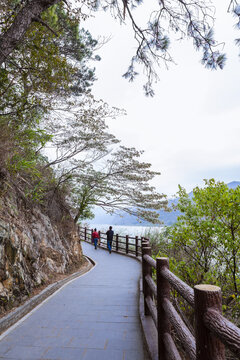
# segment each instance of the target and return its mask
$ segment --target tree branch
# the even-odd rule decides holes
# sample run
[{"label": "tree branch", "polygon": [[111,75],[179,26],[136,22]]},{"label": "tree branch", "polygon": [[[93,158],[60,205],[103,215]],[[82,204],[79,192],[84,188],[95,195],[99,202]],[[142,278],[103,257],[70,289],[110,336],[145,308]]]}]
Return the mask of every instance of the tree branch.
[{"label": "tree branch", "polygon": [[51,6],[59,2],[61,0],[32,0],[31,2],[27,2],[26,4],[19,12],[16,16],[12,24],[6,32],[1,35],[0,40],[0,65],[6,60],[11,52],[15,49],[22,39],[25,33],[33,21],[41,15],[41,13],[48,9]]},{"label": "tree branch", "polygon": [[49,30],[57,37],[58,37],[58,34],[44,21],[39,17],[37,17],[32,20],[35,22],[37,22],[41,24],[47,28]]}]

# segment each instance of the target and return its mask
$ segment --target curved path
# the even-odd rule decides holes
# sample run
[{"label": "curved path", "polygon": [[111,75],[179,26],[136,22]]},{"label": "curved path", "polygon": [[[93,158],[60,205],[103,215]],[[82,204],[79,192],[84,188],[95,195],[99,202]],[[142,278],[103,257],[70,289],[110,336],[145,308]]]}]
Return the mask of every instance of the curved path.
[{"label": "curved path", "polygon": [[0,359],[33,360],[148,360],[147,354],[145,353],[138,312],[138,282],[141,266],[136,260],[114,253],[110,254],[106,251],[101,249],[96,250],[90,244],[82,243],[84,253],[94,259],[98,263],[90,272],[72,281],[49,298],[24,318],[16,325],[0,337]]}]

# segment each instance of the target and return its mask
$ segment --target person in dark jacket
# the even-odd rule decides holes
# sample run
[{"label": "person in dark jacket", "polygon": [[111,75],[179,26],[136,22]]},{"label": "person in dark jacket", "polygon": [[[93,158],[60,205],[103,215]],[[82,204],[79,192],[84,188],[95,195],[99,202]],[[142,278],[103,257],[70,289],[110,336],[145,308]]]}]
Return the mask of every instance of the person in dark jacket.
[{"label": "person in dark jacket", "polygon": [[99,233],[98,233],[96,228],[95,228],[92,234],[92,240],[94,244],[95,248],[96,249],[97,249],[97,245],[99,240]]},{"label": "person in dark jacket", "polygon": [[112,226],[110,226],[108,231],[106,232],[107,238],[107,246],[110,254],[111,254],[112,246],[113,237],[114,233],[112,229]]}]

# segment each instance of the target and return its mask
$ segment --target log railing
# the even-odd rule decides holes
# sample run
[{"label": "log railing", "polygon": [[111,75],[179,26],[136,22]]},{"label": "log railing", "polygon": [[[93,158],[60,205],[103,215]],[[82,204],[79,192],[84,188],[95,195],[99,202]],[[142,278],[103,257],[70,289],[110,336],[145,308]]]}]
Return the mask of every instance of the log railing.
[{"label": "log railing", "polygon": [[[174,332],[181,344],[181,353],[183,349],[189,360],[225,360],[225,346],[235,354],[236,358],[240,358],[240,329],[231,322],[222,316],[222,301],[221,290],[219,287],[210,285],[196,285],[193,289],[190,287],[169,270],[169,262],[168,258],[157,257],[156,260],[152,258],[151,247],[148,239],[135,237],[115,235],[113,241],[113,250],[137,257],[141,255],[142,263],[142,284],[144,299],[144,310],[145,316],[151,316],[157,330],[158,338],[158,360],[182,360],[181,356],[172,336]],[[194,310],[195,338],[180,316],[171,302],[170,292],[172,288],[185,299]],[[80,238],[88,242],[92,242],[92,230],[84,228],[79,229]],[[107,247],[107,242],[105,234],[100,233],[101,247]],[[153,268],[155,269],[156,277],[156,282],[152,278]]]},{"label": "log railing", "polygon": [[[132,237],[128,235],[125,236],[117,234],[113,236],[112,249],[112,250],[137,257],[141,257],[141,240],[138,236]],[[92,242],[92,235],[93,229],[90,229],[79,227],[79,233],[80,239],[82,239],[87,242]],[[105,233],[98,231],[100,240],[100,247],[107,248],[107,237]]]},{"label": "log railing", "polygon": [[[221,290],[219,287],[210,285],[197,285],[192,289],[169,270],[169,259],[160,257],[155,260],[151,257],[151,248],[148,240],[144,239],[142,242],[142,261],[143,281],[144,307],[145,315],[150,315],[157,329],[158,335],[158,359],[165,360],[180,360],[181,357],[172,337],[172,333],[174,332],[181,344],[181,349],[184,349],[188,359],[193,360],[225,360],[225,344],[236,356],[236,358],[240,358],[240,329],[235,325],[222,316],[222,303]],[[170,301],[170,286],[180,294],[194,309],[195,337],[192,334]],[[152,268],[156,269],[156,284],[152,278]]]}]

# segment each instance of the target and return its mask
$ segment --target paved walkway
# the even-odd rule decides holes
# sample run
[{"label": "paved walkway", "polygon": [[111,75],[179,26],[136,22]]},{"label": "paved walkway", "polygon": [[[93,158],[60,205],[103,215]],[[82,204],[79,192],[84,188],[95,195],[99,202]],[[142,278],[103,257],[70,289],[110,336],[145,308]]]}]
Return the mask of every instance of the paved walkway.
[{"label": "paved walkway", "polygon": [[106,251],[101,249],[95,250],[93,246],[86,243],[82,243],[85,254],[93,258],[98,264],[93,270],[71,282],[48,299],[13,329],[0,337],[0,359],[31,360],[125,360],[148,360],[148,356],[144,352],[142,336],[138,313],[138,282],[141,266],[138,262],[130,258],[114,253],[110,254]]}]

